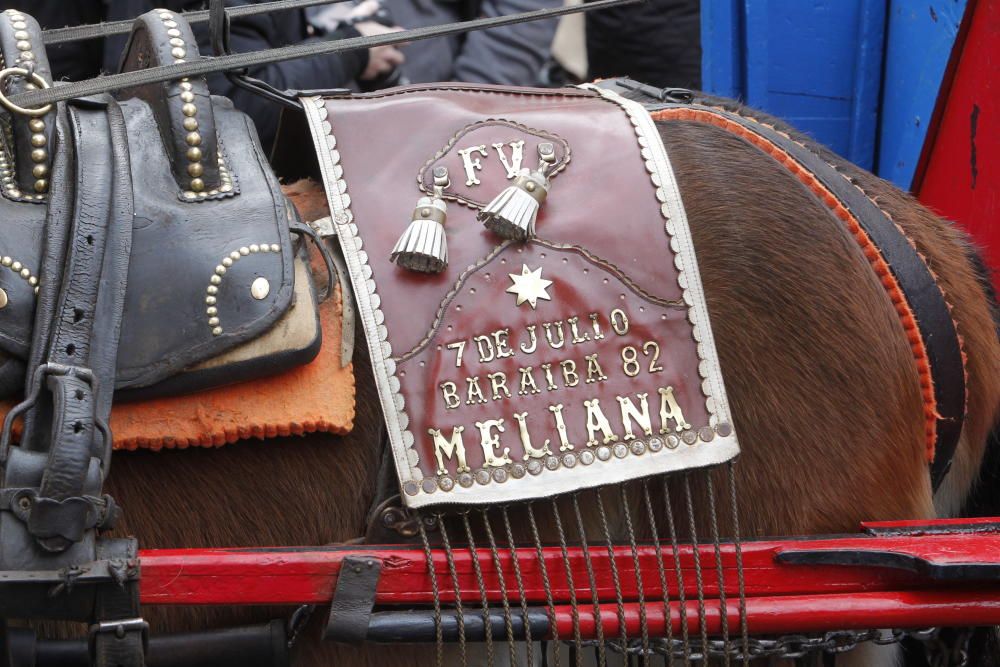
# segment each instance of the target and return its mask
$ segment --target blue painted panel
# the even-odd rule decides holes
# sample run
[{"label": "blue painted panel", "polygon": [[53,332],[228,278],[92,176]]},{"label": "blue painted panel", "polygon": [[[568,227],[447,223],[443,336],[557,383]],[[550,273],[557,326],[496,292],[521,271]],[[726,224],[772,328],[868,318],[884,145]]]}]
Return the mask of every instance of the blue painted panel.
[{"label": "blue painted panel", "polygon": [[927,128],[966,4],[966,0],[891,0],[889,13],[879,143],[878,173],[905,189],[909,189],[926,134]]},{"label": "blue painted panel", "polygon": [[701,43],[710,47],[703,48],[702,69],[702,89],[719,95],[732,98],[741,98],[744,90],[742,0],[703,0],[701,4]]},{"label": "blue painted panel", "polygon": [[702,0],[704,68],[703,80],[706,90],[723,95],[742,98],[746,103],[777,115],[859,165],[873,167],[886,5],[883,0]]}]

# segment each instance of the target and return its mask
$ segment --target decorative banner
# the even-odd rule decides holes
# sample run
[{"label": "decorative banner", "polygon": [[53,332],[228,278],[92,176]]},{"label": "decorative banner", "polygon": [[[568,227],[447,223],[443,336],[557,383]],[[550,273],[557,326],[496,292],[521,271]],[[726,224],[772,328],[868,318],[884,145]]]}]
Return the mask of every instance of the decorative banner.
[{"label": "decorative banner", "polygon": [[[641,106],[602,89],[544,91],[440,84],[344,98],[304,98],[335,226],[355,290],[405,502],[412,507],[441,503],[481,504],[533,498],[727,461],[738,453],[691,238],[679,192],[655,125]],[[447,265],[440,273],[417,273],[390,262],[396,239],[421,217],[443,224]],[[538,211],[530,241],[505,240],[476,220],[481,206],[514,185],[527,193],[528,212]],[[437,177],[439,200],[431,199]],[[541,154],[547,161],[539,177]]]}]

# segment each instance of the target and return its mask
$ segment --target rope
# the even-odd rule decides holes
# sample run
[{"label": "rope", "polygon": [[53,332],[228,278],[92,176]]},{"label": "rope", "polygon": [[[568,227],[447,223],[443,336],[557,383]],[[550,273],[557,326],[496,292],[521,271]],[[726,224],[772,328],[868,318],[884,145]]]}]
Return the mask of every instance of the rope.
[{"label": "rope", "polygon": [[518,663],[516,654],[517,646],[515,639],[512,619],[506,584],[498,550],[490,523],[487,509],[481,507],[480,511],[486,536],[496,572],[499,590],[501,595],[505,628],[507,637],[511,667],[515,667]]},{"label": "rope", "polygon": [[[533,657],[533,646],[527,600],[516,546],[511,525],[508,514],[508,507],[504,505],[500,508],[509,548],[518,591],[524,628],[526,651],[526,664],[533,667],[535,663]],[[544,574],[547,597],[551,601],[551,593],[548,587],[547,574]],[[543,574],[546,568],[541,558],[540,567]]]},{"label": "rope", "polygon": [[488,596],[480,563],[477,554],[477,549],[467,511],[461,511],[459,515],[464,526],[467,542],[467,546],[471,555],[471,561],[479,589],[482,606],[482,613],[484,628],[484,635],[487,658],[487,664],[491,667],[495,664],[494,654],[492,624],[488,600]]},{"label": "rope", "polygon": [[465,624],[461,598],[461,588],[456,569],[453,553],[442,513],[435,514],[441,536],[450,575],[452,579],[454,588],[456,617],[459,637],[459,649],[462,667],[467,667],[468,663],[467,658]]},{"label": "rope", "polygon": [[[49,45],[88,40],[129,33],[133,29],[135,18],[94,24],[56,28],[45,30],[42,34],[44,44]],[[280,11],[292,10],[326,4],[337,4],[348,0],[277,0],[251,5],[238,6],[227,9],[226,13],[232,18],[238,18]],[[191,24],[209,21],[210,9],[182,12],[175,12],[175,14]]]},{"label": "rope", "polygon": [[[697,590],[698,612],[702,649],[704,653],[708,645],[707,622],[703,581],[703,576],[697,535],[695,514],[690,482],[689,473],[685,471],[682,475],[687,513],[689,521],[690,539],[694,561]],[[708,658],[703,654],[702,659]]]},{"label": "rope", "polygon": [[579,505],[577,493],[571,493],[570,497],[572,501],[576,524],[591,592],[597,644],[596,650],[598,667],[607,667],[605,648],[605,640],[601,615],[600,600],[597,588],[596,579],[587,538],[585,525]]},{"label": "rope", "polygon": [[[624,654],[628,648],[628,638],[623,597],[619,574],[615,558],[613,538],[610,531],[600,488],[595,488],[594,493],[600,522],[605,539],[608,556],[609,566],[615,593],[618,619],[619,623],[619,632],[621,639],[621,649]],[[624,490],[624,484],[620,485]]]},{"label": "rope", "polygon": [[662,593],[667,642],[672,645],[672,624],[669,589],[667,583],[662,551],[656,519],[655,512],[649,490],[648,480],[644,478],[641,482],[645,507],[647,512],[651,535],[656,554],[660,584]]},{"label": "rope", "polygon": [[745,589],[745,578],[740,533],[736,483],[735,478],[734,461],[730,460],[727,465],[732,523],[732,531],[736,557],[738,578],[740,623],[743,665],[749,666],[749,653],[748,649],[749,639]]},{"label": "rope", "polygon": [[443,651],[444,647],[442,621],[440,593],[431,549],[424,525],[424,517],[418,514],[418,526],[431,583],[433,596],[436,646],[436,667],[443,667],[444,663]]},{"label": "rope", "polygon": [[690,642],[687,618],[685,584],[680,559],[678,538],[672,508],[668,477],[666,474],[661,477],[664,496],[665,507],[674,563],[675,573],[678,584],[679,612],[685,665],[690,666],[691,662]]},{"label": "rope", "polygon": [[730,642],[728,612],[727,607],[725,584],[716,507],[714,486],[712,480],[712,470],[708,469],[705,473],[710,515],[711,528],[719,591],[719,605],[722,628],[722,635],[725,654],[724,659],[724,667],[730,667]]},{"label": "rope", "polygon": [[60,101],[90,96],[128,88],[227,71],[235,71],[295,59],[398,44],[545,19],[581,12],[631,4],[641,0],[597,0],[591,3],[542,9],[513,14],[418,28],[379,35],[365,36],[329,41],[317,41],[252,52],[202,58],[182,63],[104,76],[45,89],[26,91],[10,97],[10,102],[23,107],[39,107]]}]

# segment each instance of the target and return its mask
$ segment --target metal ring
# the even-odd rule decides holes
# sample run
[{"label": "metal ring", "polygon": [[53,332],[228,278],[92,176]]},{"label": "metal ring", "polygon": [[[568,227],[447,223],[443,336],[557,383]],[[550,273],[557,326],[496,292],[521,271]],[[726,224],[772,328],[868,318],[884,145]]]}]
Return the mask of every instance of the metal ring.
[{"label": "metal ring", "polygon": [[44,90],[50,88],[48,82],[37,73],[21,67],[10,67],[0,71],[0,105],[12,112],[21,115],[32,117],[38,117],[43,116],[52,110],[52,103],[36,109],[31,109],[14,104],[3,94],[2,90],[4,81],[11,76],[18,76],[23,78],[27,78],[40,89]]}]

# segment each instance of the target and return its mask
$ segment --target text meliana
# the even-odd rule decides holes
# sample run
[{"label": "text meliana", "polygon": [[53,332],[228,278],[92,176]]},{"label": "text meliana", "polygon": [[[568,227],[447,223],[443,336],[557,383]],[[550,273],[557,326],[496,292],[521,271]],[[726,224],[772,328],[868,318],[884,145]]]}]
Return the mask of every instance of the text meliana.
[{"label": "text meliana", "polygon": [[[438,385],[447,410],[458,409],[462,404],[473,405],[511,399],[514,392],[521,397],[575,387],[581,383],[597,385],[608,380],[596,351],[579,358],[539,364],[537,375],[534,366],[518,367],[515,378],[500,370],[485,374],[485,382],[477,375],[466,377],[462,386],[448,379]],[[552,350],[589,343],[605,350],[614,347],[611,343],[597,343],[606,339],[600,313],[588,313],[589,325],[581,326],[580,317],[525,326],[520,341],[511,341],[510,327],[449,343],[443,347],[453,353],[455,368],[466,367],[466,354],[471,355],[472,363],[486,364],[521,355],[533,355],[542,344]],[[585,410],[586,448],[634,438],[655,434],[648,391],[628,396],[615,396],[616,408],[603,407],[599,397],[593,396],[583,401]],[[516,424],[523,460],[553,456],[548,437],[539,446],[533,443],[530,431],[541,429],[558,434],[560,452],[576,449],[568,434],[563,403],[553,403],[534,417],[535,428],[529,429],[532,419],[527,410],[509,415]],[[454,460],[457,473],[469,471],[462,425],[453,425],[449,437],[442,428],[429,428],[427,432],[432,441],[439,474],[446,474],[445,460]],[[511,449],[500,440],[506,429],[506,417],[476,421],[485,467],[497,467],[512,463]],[[650,374],[663,372],[663,367],[658,364],[660,349],[657,341],[646,341],[641,346],[625,345],[618,349],[622,372],[632,379],[644,370]],[[659,434],[690,430],[671,386],[661,386],[655,390],[654,401],[659,400]],[[619,337],[628,334],[631,325],[625,311],[617,307],[608,316],[609,329]],[[620,413],[621,428],[616,432],[604,410]]]}]

